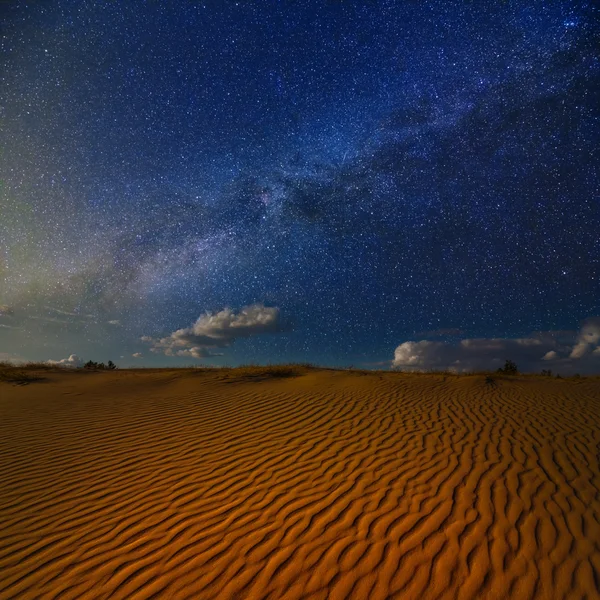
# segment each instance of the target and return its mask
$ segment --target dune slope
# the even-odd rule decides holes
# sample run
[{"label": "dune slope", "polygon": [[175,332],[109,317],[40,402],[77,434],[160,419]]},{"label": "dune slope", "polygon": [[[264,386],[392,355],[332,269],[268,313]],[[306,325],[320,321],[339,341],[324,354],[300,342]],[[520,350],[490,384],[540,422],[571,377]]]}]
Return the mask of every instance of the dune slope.
[{"label": "dune slope", "polygon": [[37,384],[0,387],[0,598],[216,598],[220,599],[299,598],[343,599],[594,598],[600,597],[600,379],[560,380],[520,377],[486,383],[485,377],[308,371],[299,377],[285,379],[251,378],[211,373],[122,371],[114,373],[58,373]]}]

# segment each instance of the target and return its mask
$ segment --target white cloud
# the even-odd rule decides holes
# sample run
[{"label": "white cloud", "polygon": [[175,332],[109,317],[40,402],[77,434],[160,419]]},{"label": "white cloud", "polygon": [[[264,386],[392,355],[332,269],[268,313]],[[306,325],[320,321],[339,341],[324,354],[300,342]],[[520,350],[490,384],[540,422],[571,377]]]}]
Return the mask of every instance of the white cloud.
[{"label": "white cloud", "polygon": [[173,353],[173,355],[180,356],[186,356],[199,359],[212,357],[223,356],[223,353],[215,353],[211,352],[205,348],[201,347],[194,347],[187,349],[179,350]]},{"label": "white cloud", "polygon": [[0,362],[7,362],[12,364],[16,364],[26,362],[26,359],[20,356],[11,354],[6,352],[0,352]]},{"label": "white cloud", "polygon": [[446,369],[458,371],[494,370],[503,365],[506,359],[514,360],[522,371],[536,371],[543,368],[544,362],[552,361],[566,373],[572,371],[592,372],[600,370],[600,318],[591,318],[584,321],[578,334],[571,336],[570,342],[566,342],[563,335],[557,336],[550,332],[538,332],[530,337],[520,338],[470,338],[455,342],[430,341],[426,340],[404,342],[396,348],[392,366],[404,370],[437,370]]},{"label": "white cloud", "polygon": [[406,342],[396,347],[393,366],[406,370],[448,369],[458,371],[466,371],[495,369],[502,365],[506,359],[514,357],[526,357],[539,358],[542,341],[532,338],[507,339],[499,338],[471,338],[462,340],[457,343],[436,342],[424,340],[416,342]]},{"label": "white cloud", "polygon": [[577,338],[576,343],[571,352],[570,357],[576,359],[580,358],[589,353],[595,352],[595,347],[598,347],[600,340],[600,317],[585,320]]},{"label": "white cloud", "polygon": [[56,361],[57,360],[47,360],[47,364],[53,365],[57,365],[73,367],[79,367],[83,365],[83,360],[82,362],[76,354],[72,354],[67,358]]},{"label": "white cloud", "polygon": [[121,322],[118,320],[110,320],[109,322],[108,320],[108,324],[115,326],[121,326]]},{"label": "white cloud", "polygon": [[137,358],[142,358],[142,356],[143,356],[141,352],[137,352],[132,354],[132,357]]},{"label": "white cloud", "polygon": [[393,366],[398,367],[423,368],[434,368],[435,365],[439,365],[447,359],[450,360],[449,353],[451,346],[442,342],[436,342],[423,340],[418,342],[410,341],[402,343],[396,348],[394,357]]},{"label": "white cloud", "polygon": [[280,313],[277,307],[266,307],[261,304],[254,304],[242,308],[237,313],[228,308],[215,313],[207,312],[198,318],[192,326],[180,329],[163,338],[153,338],[149,336],[142,336],[142,341],[152,344],[151,352],[161,352],[169,356],[189,356],[195,358],[203,358],[222,355],[212,350],[229,346],[237,339],[249,337],[255,335],[280,331]]}]

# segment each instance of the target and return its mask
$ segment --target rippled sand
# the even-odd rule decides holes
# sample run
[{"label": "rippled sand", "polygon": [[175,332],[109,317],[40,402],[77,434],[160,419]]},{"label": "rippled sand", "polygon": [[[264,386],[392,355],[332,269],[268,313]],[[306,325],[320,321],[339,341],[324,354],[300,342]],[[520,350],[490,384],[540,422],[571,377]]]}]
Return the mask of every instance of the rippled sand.
[{"label": "rippled sand", "polygon": [[112,373],[51,373],[45,381],[25,386],[0,385],[0,598],[55,598],[325,599],[600,598],[600,379],[560,380],[519,376],[487,383],[484,376],[381,374],[306,370],[300,377],[281,379],[186,371],[123,371]]}]

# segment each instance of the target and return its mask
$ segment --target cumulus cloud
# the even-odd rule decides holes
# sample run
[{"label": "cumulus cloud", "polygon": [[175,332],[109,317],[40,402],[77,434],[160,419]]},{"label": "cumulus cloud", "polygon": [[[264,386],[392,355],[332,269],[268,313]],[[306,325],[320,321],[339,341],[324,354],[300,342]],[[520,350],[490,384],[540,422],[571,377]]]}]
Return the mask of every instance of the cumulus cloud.
[{"label": "cumulus cloud", "polygon": [[589,353],[594,353],[600,343],[600,317],[586,319],[583,324],[576,341],[576,343],[571,352],[570,357],[574,359],[579,359]]},{"label": "cumulus cloud", "polygon": [[228,347],[238,338],[244,338],[259,334],[274,333],[281,330],[280,311],[275,307],[266,307],[262,304],[254,304],[242,308],[237,313],[231,309],[226,308],[218,312],[207,312],[199,317],[190,327],[179,329],[162,338],[153,338],[149,336],[142,336],[142,341],[152,344],[151,351],[156,352],[161,352],[169,356],[187,356],[195,358],[205,358],[213,356],[221,356],[221,353],[215,353],[213,349]]},{"label": "cumulus cloud", "polygon": [[439,366],[447,360],[451,360],[449,353],[451,346],[446,343],[423,340],[418,342],[408,341],[401,344],[396,348],[393,363],[393,367],[422,368],[433,368]]},{"label": "cumulus cloud", "polygon": [[540,369],[544,363],[550,363],[566,372],[593,372],[600,369],[600,318],[591,318],[584,321],[580,330],[568,344],[564,340],[564,336],[551,335],[552,332],[538,332],[529,337],[521,338],[467,338],[454,343],[448,342],[424,340],[404,342],[396,348],[392,366],[399,369],[417,371],[447,369],[461,372],[479,370],[493,370],[503,365],[506,359],[514,360],[523,371],[535,371]]},{"label": "cumulus cloud", "polygon": [[137,352],[132,354],[132,357],[137,358],[142,358],[142,356],[143,356],[141,352]]},{"label": "cumulus cloud", "polygon": [[83,361],[75,354],[72,354],[67,358],[56,361],[57,360],[48,360],[46,364],[55,365],[65,366],[72,367],[80,367],[83,365]]}]

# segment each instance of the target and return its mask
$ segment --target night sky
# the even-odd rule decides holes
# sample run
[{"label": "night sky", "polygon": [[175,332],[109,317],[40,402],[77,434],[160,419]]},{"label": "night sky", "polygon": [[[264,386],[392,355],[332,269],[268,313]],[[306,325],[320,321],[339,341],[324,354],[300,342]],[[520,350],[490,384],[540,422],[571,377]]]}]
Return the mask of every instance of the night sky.
[{"label": "night sky", "polygon": [[0,151],[0,358],[7,360],[113,360],[120,366],[263,363],[298,361],[373,368],[494,368],[510,357],[523,369],[600,373],[600,212],[598,162],[600,78],[598,13],[590,2],[532,1],[231,1],[76,1],[0,2]]}]

